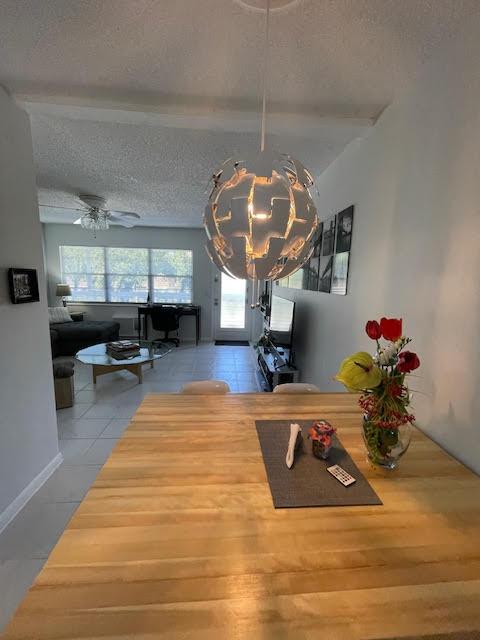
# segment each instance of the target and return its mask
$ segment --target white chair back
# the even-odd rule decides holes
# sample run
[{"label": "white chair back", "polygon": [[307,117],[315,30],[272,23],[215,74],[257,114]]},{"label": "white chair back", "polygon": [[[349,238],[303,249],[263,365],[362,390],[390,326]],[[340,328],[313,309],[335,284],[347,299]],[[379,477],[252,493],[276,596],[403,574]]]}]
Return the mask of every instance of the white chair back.
[{"label": "white chair back", "polygon": [[316,385],[309,383],[286,383],[278,385],[273,389],[273,393],[292,394],[319,393],[320,393],[320,389]]},{"label": "white chair back", "polygon": [[212,395],[225,394],[230,392],[230,387],[226,382],[219,380],[205,380],[201,381],[195,381],[184,384],[179,393],[190,395]]}]

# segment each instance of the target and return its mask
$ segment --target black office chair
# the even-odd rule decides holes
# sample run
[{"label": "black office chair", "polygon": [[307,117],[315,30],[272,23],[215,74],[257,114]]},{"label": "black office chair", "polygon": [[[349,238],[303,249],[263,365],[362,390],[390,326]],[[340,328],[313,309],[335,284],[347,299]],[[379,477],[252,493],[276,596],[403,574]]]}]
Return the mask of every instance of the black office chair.
[{"label": "black office chair", "polygon": [[152,324],[152,328],[156,331],[164,332],[165,334],[163,339],[154,340],[154,342],[167,342],[174,343],[177,348],[179,344],[179,338],[170,338],[169,333],[173,331],[178,331],[179,327],[179,315],[177,309],[171,307],[155,306],[152,307],[150,316]]}]

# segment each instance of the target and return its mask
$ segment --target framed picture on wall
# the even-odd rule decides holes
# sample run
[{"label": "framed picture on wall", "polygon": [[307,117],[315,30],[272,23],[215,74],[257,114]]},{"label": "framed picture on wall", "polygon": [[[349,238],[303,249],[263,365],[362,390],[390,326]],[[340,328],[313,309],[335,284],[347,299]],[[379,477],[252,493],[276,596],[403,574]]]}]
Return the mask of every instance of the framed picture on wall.
[{"label": "framed picture on wall", "polygon": [[37,274],[36,269],[10,268],[8,271],[8,278],[11,303],[16,304],[27,303],[39,301],[39,294]]},{"label": "framed picture on wall", "polygon": [[334,256],[333,255],[329,256],[322,256],[320,259],[319,276],[319,280],[318,291],[329,293],[331,288],[331,284],[333,267],[333,262]]},{"label": "framed picture on wall", "polygon": [[353,205],[337,214],[337,231],[335,253],[339,254],[350,251],[351,247],[353,223],[354,206]]},{"label": "framed picture on wall", "polygon": [[318,287],[319,269],[320,258],[312,255],[309,261],[308,274],[308,290],[314,291],[318,291]]},{"label": "framed picture on wall", "polygon": [[310,260],[308,260],[300,270],[302,273],[302,289],[304,290],[308,290],[309,277],[310,269]]},{"label": "framed picture on wall", "polygon": [[335,239],[336,221],[336,217],[334,216],[324,222],[323,229],[323,236],[321,256],[328,256],[332,255],[335,251]]},{"label": "framed picture on wall", "polygon": [[332,277],[331,292],[333,294],[342,295],[346,295],[347,291],[349,260],[350,253],[348,252],[339,253],[334,256]]},{"label": "framed picture on wall", "polygon": [[330,293],[333,265],[333,258],[335,247],[336,216],[332,216],[323,223],[323,234],[319,259],[318,291]]},{"label": "framed picture on wall", "polygon": [[314,248],[312,253],[312,257],[319,257],[321,253],[322,240],[323,236],[323,224],[324,223],[320,222],[318,227],[314,238],[313,243]]},{"label": "framed picture on wall", "polygon": [[314,291],[318,291],[318,282],[319,260],[321,249],[322,237],[323,223],[319,223],[312,242],[313,248],[311,256],[304,266],[304,269],[306,273],[306,277],[304,280],[304,289]]},{"label": "framed picture on wall", "polygon": [[302,289],[304,281],[304,274],[305,264],[304,266],[288,276],[288,287],[296,289]]}]

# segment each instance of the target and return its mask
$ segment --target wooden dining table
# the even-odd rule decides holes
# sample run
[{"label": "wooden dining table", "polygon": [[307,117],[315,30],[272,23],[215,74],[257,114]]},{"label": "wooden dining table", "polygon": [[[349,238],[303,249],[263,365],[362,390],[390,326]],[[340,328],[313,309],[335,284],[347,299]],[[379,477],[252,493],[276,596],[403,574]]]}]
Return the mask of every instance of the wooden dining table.
[{"label": "wooden dining table", "polygon": [[[345,640],[399,638],[477,638],[480,627],[480,479],[416,429],[410,447],[397,470],[384,476],[368,466],[361,436],[361,415],[354,396],[347,394],[233,394],[219,396],[151,395],[145,398],[7,628],[5,640],[105,639],[166,640]],[[274,509],[255,427],[255,419],[312,419],[326,418],[338,429],[339,438],[384,503],[374,506]]]}]

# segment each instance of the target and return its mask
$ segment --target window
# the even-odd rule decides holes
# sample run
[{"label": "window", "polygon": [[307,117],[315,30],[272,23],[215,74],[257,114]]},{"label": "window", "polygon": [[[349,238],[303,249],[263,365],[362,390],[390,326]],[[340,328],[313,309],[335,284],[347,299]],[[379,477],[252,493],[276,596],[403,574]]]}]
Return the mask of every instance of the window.
[{"label": "window", "polygon": [[193,269],[192,251],[187,250],[105,247],[60,246],[62,281],[70,284],[72,291],[71,301],[78,302],[146,303],[149,292],[153,302],[192,303],[193,293],[192,279]]},{"label": "window", "polygon": [[104,249],[100,247],[89,247],[65,246],[60,248],[62,275],[62,280],[70,285],[72,292],[71,301],[106,302],[105,281],[105,260]]},{"label": "window", "polygon": [[192,298],[192,278],[193,268],[191,251],[151,249],[151,270],[153,282],[153,302],[191,302]]},{"label": "window", "polygon": [[146,302],[149,290],[149,262],[148,249],[136,248],[106,248],[107,281],[107,300],[110,302]]}]

